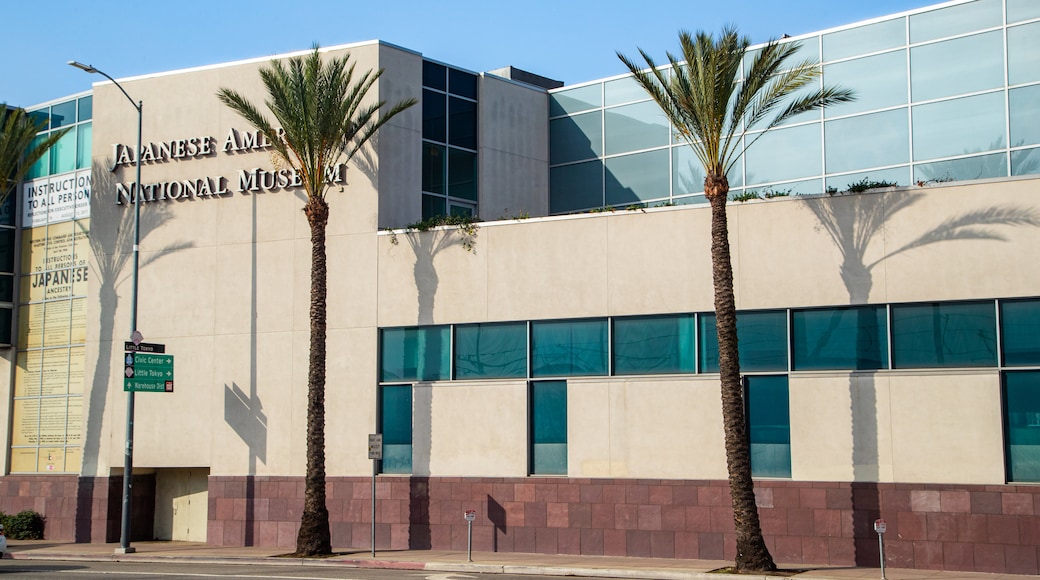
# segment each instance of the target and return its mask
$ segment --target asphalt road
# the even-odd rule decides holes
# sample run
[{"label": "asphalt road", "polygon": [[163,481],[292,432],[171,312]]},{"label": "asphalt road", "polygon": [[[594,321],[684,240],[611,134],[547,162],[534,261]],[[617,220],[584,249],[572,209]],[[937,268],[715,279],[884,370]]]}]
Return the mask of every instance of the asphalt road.
[{"label": "asphalt road", "polygon": [[559,577],[500,574],[452,573],[416,571],[360,569],[331,565],[310,566],[260,565],[219,565],[187,562],[151,563],[123,562],[74,562],[31,560],[8,560],[0,560],[0,579],[53,579],[62,578],[84,580],[106,577],[110,580],[133,579],[162,579],[179,578],[192,579],[215,578],[242,579],[313,580],[335,579],[340,580],[475,580],[483,578],[493,578],[497,580],[559,580]]}]

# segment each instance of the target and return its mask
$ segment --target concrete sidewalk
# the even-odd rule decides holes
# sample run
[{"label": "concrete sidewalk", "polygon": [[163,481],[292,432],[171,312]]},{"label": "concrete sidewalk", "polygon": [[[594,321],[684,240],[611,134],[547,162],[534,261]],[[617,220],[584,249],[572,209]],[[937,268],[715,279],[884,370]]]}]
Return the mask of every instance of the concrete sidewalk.
[{"label": "concrete sidewalk", "polygon": [[[312,565],[470,573],[504,573],[561,576],[591,576],[670,580],[701,579],[718,580],[727,576],[714,574],[709,571],[731,565],[729,561],[661,559],[622,557],[473,552],[472,562],[468,562],[466,552],[429,550],[377,551],[375,557],[366,549],[339,549],[336,556],[319,560],[276,557],[286,554],[287,548],[244,547],[218,548],[199,543],[181,542],[134,542],[135,554],[115,555],[116,544],[85,544],[11,540],[8,547],[11,558],[40,560],[168,562],[174,560],[219,564]],[[1021,580],[1027,577],[1019,575],[897,569],[887,568],[887,580]],[[809,567],[802,565],[781,565],[782,568],[807,570],[793,577],[802,580],[873,580],[882,577],[878,568]],[[776,576],[748,575],[740,578],[776,580]]]}]

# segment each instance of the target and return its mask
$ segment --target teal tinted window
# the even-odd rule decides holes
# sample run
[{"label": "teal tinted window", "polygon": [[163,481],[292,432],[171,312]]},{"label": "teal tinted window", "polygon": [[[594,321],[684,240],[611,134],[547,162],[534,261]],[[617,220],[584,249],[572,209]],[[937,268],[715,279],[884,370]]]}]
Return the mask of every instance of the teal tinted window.
[{"label": "teal tinted window", "polygon": [[794,311],[792,315],[793,355],[793,370],[872,370],[888,368],[887,321],[887,309],[883,306],[858,306],[860,307],[835,308]]},{"label": "teal tinted window", "polygon": [[39,131],[50,129],[50,117],[48,108],[45,107],[41,109],[28,112],[28,116],[33,120]]},{"label": "teal tinted window", "polygon": [[917,43],[1002,25],[1002,0],[979,0],[936,10],[910,15],[910,42]]},{"label": "teal tinted window", "polygon": [[618,375],[691,373],[695,372],[694,355],[695,343],[695,327],[693,315],[678,315],[676,316],[656,316],[615,318],[612,338],[613,342],[614,373]]},{"label": "teal tinted window", "polygon": [[86,123],[78,126],[76,139],[77,139],[76,169],[90,168],[92,159],[92,123]]},{"label": "teal tinted window", "polygon": [[550,116],[555,116],[584,111],[602,106],[602,84],[594,84],[588,86],[558,91],[550,93]]},{"label": "teal tinted window", "polygon": [[1002,177],[1007,176],[1006,154],[1001,153],[915,165],[914,170],[914,181],[954,181]]},{"label": "teal tinted window", "polygon": [[[916,102],[1001,87],[1004,81],[1003,50],[1003,35],[999,30],[987,33],[911,48],[911,82],[912,100]],[[957,66],[949,66],[952,61]]]},{"label": "teal tinted window", "polygon": [[380,431],[383,436],[383,449],[382,472],[390,474],[410,474],[412,470],[412,387],[407,385],[401,386],[385,386],[379,388],[380,400]]},{"label": "teal tinted window", "polygon": [[545,321],[533,322],[531,326],[532,338],[532,377],[558,376],[608,375],[607,344],[607,333],[608,329],[606,320],[596,320],[562,321]]},{"label": "teal tinted window", "polygon": [[446,76],[446,66],[423,60],[423,86],[434,88],[443,91],[447,91]]},{"label": "teal tinted window", "polygon": [[603,164],[599,160],[584,163],[550,168],[550,213],[556,214],[600,207],[604,205],[603,196]]},{"label": "teal tinted window", "polygon": [[605,154],[609,155],[669,145],[669,124],[661,108],[653,100],[639,103],[610,108],[604,111],[605,135]]},{"label": "teal tinted window", "polygon": [[531,473],[537,475],[567,475],[567,390],[565,381],[531,382],[530,395],[530,431]]},{"label": "teal tinted window", "polygon": [[1040,300],[1036,299],[1017,301],[1005,301],[1001,303],[1001,317],[1002,343],[1004,365],[1012,366],[1033,365],[1040,365]]},{"label": "teal tinted window", "polygon": [[[802,178],[822,174],[822,136],[819,124],[815,123],[807,125],[772,130],[757,139],[744,155],[747,185]],[[758,136],[750,135],[749,140]]]},{"label": "teal tinted window", "polygon": [[423,130],[422,134],[423,138],[440,142],[447,142],[446,105],[446,96],[442,93],[423,89],[422,113],[423,117]]},{"label": "teal tinted window", "polygon": [[459,70],[450,68],[448,71],[448,90],[450,93],[476,100],[478,95],[477,78],[474,74]]},{"label": "teal tinted window", "polygon": [[996,330],[995,307],[992,302],[971,303],[935,303],[898,305],[892,306],[892,327],[893,367],[898,368],[961,367],[995,366],[997,362],[996,351]]},{"label": "teal tinted window", "polygon": [[14,207],[17,196],[13,195],[9,195],[0,206],[0,225],[15,226],[15,214]]},{"label": "teal tinted window", "polygon": [[1009,90],[1009,96],[1011,141],[1013,147],[1036,144],[1040,143],[1040,84]]},{"label": "teal tinted window", "polygon": [[92,96],[88,96],[78,99],[78,121],[86,121],[92,119]]},{"label": "teal tinted window", "polygon": [[[672,190],[673,196],[682,195],[688,193],[698,193],[703,191],[705,173],[702,166],[690,147],[672,147],[672,162],[673,166],[672,177]],[[734,187],[734,182],[730,179],[730,186]],[[739,169],[733,173],[740,173]]]},{"label": "teal tinted window", "polygon": [[922,160],[989,151],[1005,147],[1005,100],[1003,91],[917,106],[913,107],[913,155],[915,160]]},{"label": "teal tinted window", "polygon": [[758,477],[770,477],[787,478],[791,477],[790,419],[789,405],[788,376],[747,376],[746,402],[751,454],[752,475]]},{"label": "teal tinted window", "polygon": [[556,119],[550,121],[550,162],[554,164],[575,161],[597,157],[602,154],[602,121],[600,112],[596,112]]},{"label": "teal tinted window", "polygon": [[[0,231],[0,273],[14,273],[15,244],[15,229],[3,228]],[[4,298],[0,297],[1,301],[11,301],[10,297]]]},{"label": "teal tinted window", "polygon": [[1008,67],[1009,83],[1013,85],[1040,80],[1040,22],[1008,28],[1007,32],[1008,52]]},{"label": "teal tinted window", "polygon": [[422,187],[423,191],[442,194],[445,192],[446,170],[447,159],[445,147],[429,143],[423,143],[422,176],[423,174]]},{"label": "teal tinted window", "polygon": [[830,61],[886,50],[906,45],[906,26],[903,18],[899,18],[865,26],[860,26],[823,35],[822,40],[823,60]]},{"label": "teal tinted window", "polygon": [[[786,311],[769,311],[767,312],[738,312],[737,317],[737,327],[740,367],[742,371],[768,371],[787,370],[788,364],[787,328]],[[699,314],[698,347],[700,372],[714,373],[719,371],[717,333],[714,313]]]},{"label": "teal tinted window", "polygon": [[450,379],[450,328],[446,326],[430,326],[432,327],[382,329],[381,360],[381,373],[380,380],[384,382],[407,380],[432,381]]},{"label": "teal tinted window", "polygon": [[50,158],[51,164],[50,173],[53,174],[63,173],[75,170],[77,159],[77,132],[76,127],[71,127],[69,131],[50,149]]},{"label": "teal tinted window", "polygon": [[51,107],[51,128],[58,128],[76,123],[76,101],[74,100],[55,105]]},{"label": "teal tinted window", "polygon": [[665,149],[605,159],[605,193],[607,205],[622,206],[654,199],[663,199],[669,197],[669,151]]},{"label": "teal tinted window", "polygon": [[455,326],[455,379],[527,377],[527,329],[525,323],[502,323],[500,324],[477,324]]},{"label": "teal tinted window", "polygon": [[832,117],[907,104],[908,94],[907,85],[908,81],[906,53],[901,50],[824,66],[824,81],[830,86],[838,86],[855,89],[856,98],[853,102],[835,104],[824,109],[825,116]]},{"label": "teal tinted window", "polygon": [[470,149],[477,149],[477,116],[476,103],[472,101],[451,97],[449,101],[449,144]]},{"label": "teal tinted window", "polygon": [[1006,446],[1007,480],[1014,482],[1033,482],[1040,481],[1040,371],[1017,371],[1004,373],[1004,410]]},{"label": "teal tinted window", "polygon": [[[53,147],[43,154],[33,165],[28,172],[27,179],[33,179],[49,175],[50,163],[50,157]],[[39,134],[33,139],[31,147],[36,147],[46,138],[46,134]]]},{"label": "teal tinted window", "polygon": [[1033,0],[1007,0],[1007,22],[1011,23],[1040,18],[1040,4]]},{"label": "teal tinted window", "polygon": [[448,150],[448,195],[474,201],[477,201],[477,154],[452,148]]},{"label": "teal tinted window", "polygon": [[843,172],[896,164],[906,161],[909,157],[909,118],[905,108],[829,121],[825,124],[826,166],[828,172]]},{"label": "teal tinted window", "polygon": [[623,78],[607,81],[603,85],[605,106],[610,106],[640,100],[645,100],[650,98],[648,94],[636,81],[634,77],[629,76]]},{"label": "teal tinted window", "polygon": [[1035,148],[1024,150],[1011,152],[1012,175],[1027,175],[1040,173],[1040,148]]},{"label": "teal tinted window", "polygon": [[433,217],[447,215],[446,204],[445,198],[431,195],[424,194],[422,197],[422,203],[423,219],[427,219]]}]

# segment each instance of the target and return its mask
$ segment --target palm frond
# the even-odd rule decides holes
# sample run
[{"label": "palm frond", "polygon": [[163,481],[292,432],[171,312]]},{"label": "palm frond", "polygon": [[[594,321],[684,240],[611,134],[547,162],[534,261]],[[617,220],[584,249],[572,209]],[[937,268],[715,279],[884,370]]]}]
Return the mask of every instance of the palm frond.
[{"label": "palm frond", "polygon": [[35,121],[24,109],[18,108],[9,109],[4,103],[0,103],[0,204],[2,204],[18,184],[26,178],[32,166],[48,152],[71,128],[52,131],[45,137],[36,142],[38,133],[46,127],[46,121]]}]

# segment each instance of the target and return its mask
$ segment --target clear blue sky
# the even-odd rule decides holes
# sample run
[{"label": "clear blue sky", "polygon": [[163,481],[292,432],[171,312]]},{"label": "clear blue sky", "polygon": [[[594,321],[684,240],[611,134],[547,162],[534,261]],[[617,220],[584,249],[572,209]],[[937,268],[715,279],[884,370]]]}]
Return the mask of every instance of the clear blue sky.
[{"label": "clear blue sky", "polygon": [[731,22],[756,43],[784,34],[797,35],[935,4],[940,0],[635,0],[479,0],[413,1],[299,0],[291,2],[217,0],[127,1],[8,0],[0,10],[0,101],[26,107],[89,89],[92,82],[102,79],[65,65],[69,59],[91,64],[118,78],[273,55],[308,48],[315,42],[325,46],[379,39],[420,52],[423,56],[478,72],[511,65],[572,84],[622,73],[615,50],[635,55],[637,46],[660,58],[675,47],[677,29],[716,31]]}]

